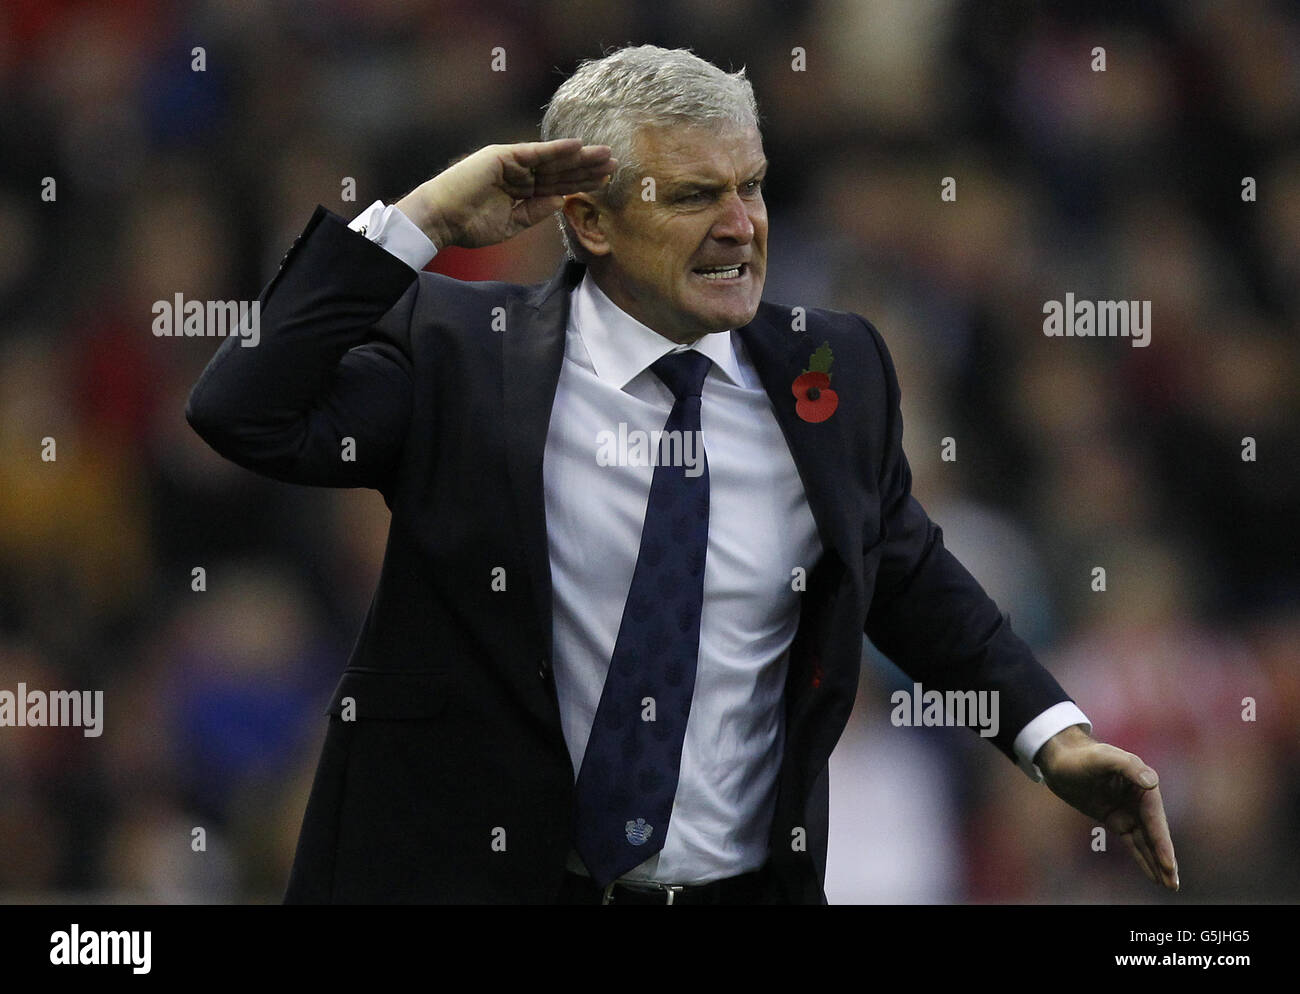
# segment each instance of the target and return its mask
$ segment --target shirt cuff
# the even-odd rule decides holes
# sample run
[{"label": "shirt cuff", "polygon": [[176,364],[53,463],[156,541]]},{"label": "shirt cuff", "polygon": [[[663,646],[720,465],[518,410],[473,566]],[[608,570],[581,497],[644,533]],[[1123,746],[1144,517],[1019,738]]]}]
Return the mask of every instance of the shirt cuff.
[{"label": "shirt cuff", "polygon": [[436,255],[437,249],[429,238],[402,212],[394,205],[385,205],[378,199],[350,223],[349,228],[360,233],[392,254],[419,273]]},{"label": "shirt cuff", "polygon": [[1028,723],[1017,736],[1012,746],[1017,756],[1017,764],[1034,782],[1040,782],[1044,779],[1040,770],[1033,762],[1033,758],[1045,743],[1060,731],[1077,724],[1084,726],[1084,730],[1090,734],[1092,730],[1091,722],[1075,703],[1067,701],[1051,706]]}]

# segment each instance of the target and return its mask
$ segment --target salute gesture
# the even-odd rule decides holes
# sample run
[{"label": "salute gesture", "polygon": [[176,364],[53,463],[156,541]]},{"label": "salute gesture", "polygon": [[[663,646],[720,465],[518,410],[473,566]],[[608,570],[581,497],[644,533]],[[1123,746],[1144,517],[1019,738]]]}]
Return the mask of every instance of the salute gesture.
[{"label": "salute gesture", "polygon": [[607,145],[584,146],[580,139],[561,139],[549,141],[487,146],[464,158],[415,189],[395,205],[441,249],[446,246],[481,247],[505,241],[557,212],[568,194],[595,191],[618,167]]}]

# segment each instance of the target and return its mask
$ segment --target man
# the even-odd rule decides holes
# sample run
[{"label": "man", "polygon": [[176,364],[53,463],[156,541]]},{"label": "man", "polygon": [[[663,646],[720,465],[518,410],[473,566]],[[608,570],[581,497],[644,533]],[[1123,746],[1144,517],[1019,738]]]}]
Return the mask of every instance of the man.
[{"label": "man", "polygon": [[[1120,834],[1150,877],[1176,888],[1176,868],[1154,772],[1136,757],[1091,739],[1086,718],[1020,641],[911,496],[894,371],[880,334],[858,316],[809,308],[794,322],[791,309],[760,302],[766,269],[765,161],[750,83],[684,52],[639,46],[584,64],[553,96],[537,143],[484,147],[388,207],[379,202],[349,225],[320,207],[261,296],[261,344],[252,350],[224,343],[193,390],[186,417],[212,447],[243,466],[292,483],[379,488],[393,513],[383,572],[363,630],[337,690],[285,900],[296,902],[824,902],[827,761],[854,702],[863,632],[926,689],[999,692],[998,748],[1068,801]],[[444,245],[486,246],[506,239],[558,212],[571,259],[548,285],[469,284],[418,271]]]}]

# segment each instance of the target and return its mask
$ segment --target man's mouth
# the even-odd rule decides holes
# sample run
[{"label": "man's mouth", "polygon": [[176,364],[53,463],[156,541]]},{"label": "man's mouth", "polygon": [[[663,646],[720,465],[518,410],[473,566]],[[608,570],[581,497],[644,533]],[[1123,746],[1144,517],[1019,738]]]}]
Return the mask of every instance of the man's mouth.
[{"label": "man's mouth", "polygon": [[748,272],[749,263],[741,263],[736,265],[726,266],[717,266],[696,268],[693,272],[705,279],[713,281],[722,281],[739,279]]}]

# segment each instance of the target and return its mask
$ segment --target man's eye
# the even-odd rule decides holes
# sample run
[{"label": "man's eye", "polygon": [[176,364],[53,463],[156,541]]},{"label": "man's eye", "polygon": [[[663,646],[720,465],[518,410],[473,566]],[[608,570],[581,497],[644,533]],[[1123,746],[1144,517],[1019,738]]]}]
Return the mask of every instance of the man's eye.
[{"label": "man's eye", "polygon": [[684,194],[678,198],[678,202],[691,203],[702,203],[706,201],[709,195],[703,191],[697,191]]},{"label": "man's eye", "polygon": [[743,189],[750,195],[755,194],[761,191],[763,184],[763,180],[752,180],[744,184]]}]

